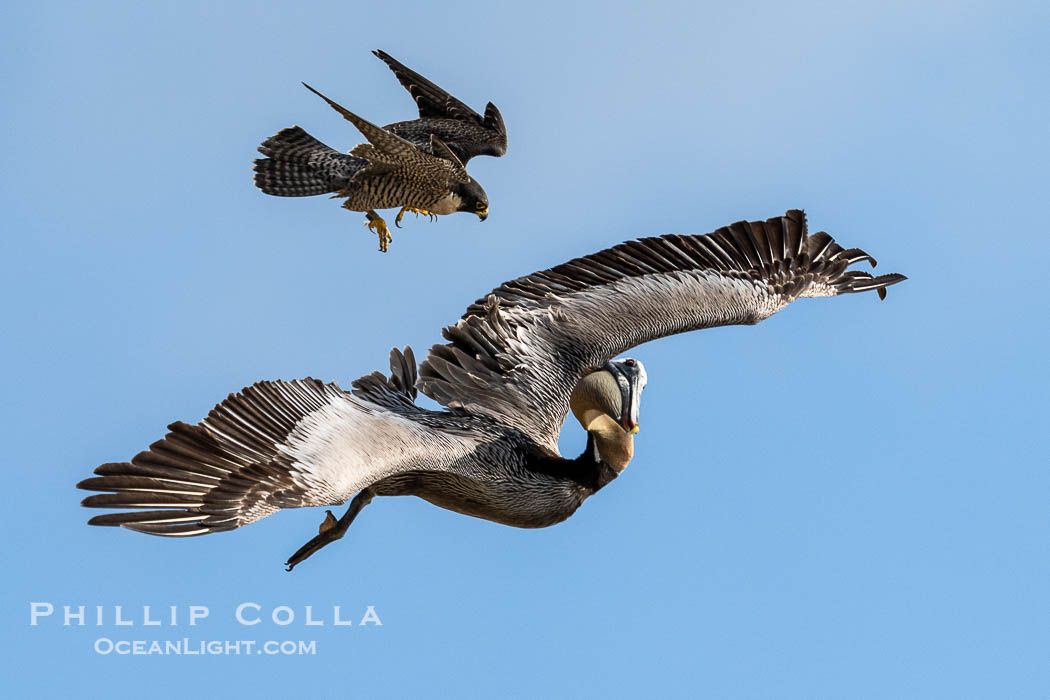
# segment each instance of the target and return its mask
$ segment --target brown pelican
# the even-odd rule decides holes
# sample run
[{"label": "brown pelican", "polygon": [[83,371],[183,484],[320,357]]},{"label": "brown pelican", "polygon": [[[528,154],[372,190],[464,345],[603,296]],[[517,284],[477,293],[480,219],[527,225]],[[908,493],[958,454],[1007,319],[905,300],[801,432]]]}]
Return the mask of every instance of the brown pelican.
[{"label": "brown pelican", "polygon": [[[885,288],[906,278],[898,273],[879,276],[848,268],[857,261],[876,261],[859,249],[844,250],[825,233],[807,234],[804,212],[793,210],[765,222],[740,222],[705,235],[668,235],[631,241],[504,284],[470,306],[462,318],[442,332],[448,343],[435,345],[417,370],[411,349],[392,350],[389,378],[378,371],[352,382],[352,393],[314,379],[258,382],[221,402],[197,425],[175,422],[166,436],[128,462],[103,464],[78,487],[107,493],[85,497],[84,506],[139,509],[95,516],[89,524],[119,526],[153,535],[190,536],[235,529],[283,508],[342,504],[352,497],[347,511],[338,520],[329,510],[318,534],[286,562],[291,568],[343,534],[363,507],[376,496],[413,495],[456,512],[522,528],[546,527],[570,517],[586,499],[618,476],[631,460],[646,372],[638,360],[613,358],[644,342],[676,333],[722,325],[758,323],[796,299],[874,290],[884,298]],[[588,434],[586,449],[573,460],[558,455],[558,434],[570,410]],[[448,409],[435,412],[415,405],[417,388]]]}]

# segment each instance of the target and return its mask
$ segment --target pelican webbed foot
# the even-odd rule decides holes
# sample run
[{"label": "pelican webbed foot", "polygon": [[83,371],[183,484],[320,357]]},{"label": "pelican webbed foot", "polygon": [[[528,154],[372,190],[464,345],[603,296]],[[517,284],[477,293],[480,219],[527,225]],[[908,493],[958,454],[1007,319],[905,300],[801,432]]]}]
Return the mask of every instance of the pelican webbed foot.
[{"label": "pelican webbed foot", "polygon": [[319,527],[319,533],[296,551],[286,562],[286,571],[292,571],[294,567],[322,548],[342,538],[362,508],[370,502],[374,495],[369,489],[365,489],[356,495],[341,518],[336,519],[331,510],[327,510],[325,519]]},{"label": "pelican webbed foot", "polygon": [[379,250],[387,253],[389,240],[392,240],[392,236],[384,219],[373,210],[369,210],[366,214],[367,221],[365,226],[378,235],[379,241]]},{"label": "pelican webbed foot", "polygon": [[437,215],[427,210],[411,207],[402,207],[402,208],[395,218],[395,226],[399,228],[405,212],[412,212],[418,216],[421,215],[428,216],[432,222],[437,219]]}]

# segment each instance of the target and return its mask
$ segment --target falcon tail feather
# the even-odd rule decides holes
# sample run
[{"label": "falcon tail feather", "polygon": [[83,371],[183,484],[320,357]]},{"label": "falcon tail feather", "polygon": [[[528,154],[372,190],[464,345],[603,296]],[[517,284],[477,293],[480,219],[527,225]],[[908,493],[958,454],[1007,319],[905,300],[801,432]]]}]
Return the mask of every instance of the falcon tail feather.
[{"label": "falcon tail feather", "polygon": [[313,137],[300,127],[294,126],[282,130],[262,143],[257,150],[269,157],[254,160],[255,185],[265,193],[276,196],[309,196],[337,192],[347,187],[351,177],[368,163],[358,158],[338,152]]}]

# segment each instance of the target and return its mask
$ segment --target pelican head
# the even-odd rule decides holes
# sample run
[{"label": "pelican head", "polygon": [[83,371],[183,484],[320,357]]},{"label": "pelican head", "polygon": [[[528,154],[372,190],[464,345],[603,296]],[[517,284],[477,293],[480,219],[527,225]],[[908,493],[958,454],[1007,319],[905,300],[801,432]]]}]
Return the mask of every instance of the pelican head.
[{"label": "pelican head", "polygon": [[600,458],[618,470],[622,470],[633,455],[633,435],[639,431],[638,423],[640,396],[647,380],[645,369],[641,362],[628,358],[608,362],[604,366],[582,378],[574,389],[570,398],[570,408],[583,428],[594,435]]}]

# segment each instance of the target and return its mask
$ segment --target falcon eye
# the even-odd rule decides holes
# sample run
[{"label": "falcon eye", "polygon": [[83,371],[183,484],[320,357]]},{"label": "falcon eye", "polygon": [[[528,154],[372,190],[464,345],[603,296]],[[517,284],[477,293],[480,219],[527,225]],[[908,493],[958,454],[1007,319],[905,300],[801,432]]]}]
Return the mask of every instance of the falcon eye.
[{"label": "falcon eye", "polygon": [[485,202],[478,201],[476,204],[476,209],[480,211],[480,210],[484,210],[487,209],[487,204],[483,203]]}]

